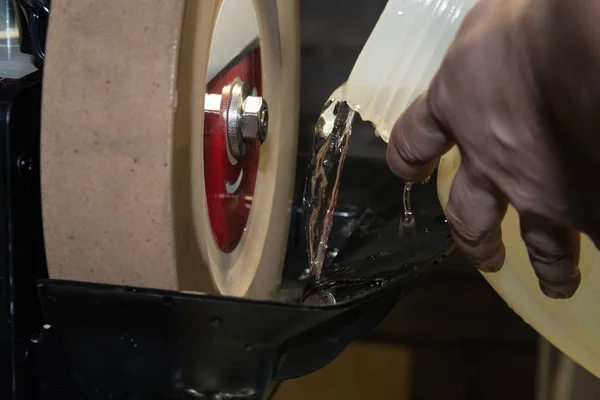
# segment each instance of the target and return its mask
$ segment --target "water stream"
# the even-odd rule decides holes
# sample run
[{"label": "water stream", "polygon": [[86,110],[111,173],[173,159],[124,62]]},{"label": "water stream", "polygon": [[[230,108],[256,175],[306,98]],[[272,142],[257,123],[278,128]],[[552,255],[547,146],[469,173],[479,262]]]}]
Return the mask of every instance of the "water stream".
[{"label": "water stream", "polygon": [[346,103],[339,98],[339,90],[334,92],[325,105],[315,127],[311,160],[309,166],[304,195],[305,220],[308,248],[310,275],[310,282],[314,283],[320,279],[327,248],[327,242],[331,228],[343,164],[346,155],[355,112]]},{"label": "water stream", "polygon": [[413,214],[411,205],[410,200],[410,196],[412,188],[412,182],[406,182],[403,193],[403,202],[404,212],[402,217],[400,221],[399,232],[399,237],[405,237],[414,236],[415,232],[415,219]]},{"label": "water stream", "polygon": [[[330,234],[344,160],[346,155],[352,130],[352,124],[355,113],[343,99],[341,95],[341,87],[327,101],[324,106],[315,128],[311,160],[309,166],[304,195],[305,223],[308,247],[309,267],[310,272],[309,285],[314,285],[321,279],[322,269],[327,253],[327,243]],[[414,234],[415,226],[415,221],[410,203],[411,183],[406,183],[403,196],[404,214],[400,222],[400,235],[404,237]]]}]

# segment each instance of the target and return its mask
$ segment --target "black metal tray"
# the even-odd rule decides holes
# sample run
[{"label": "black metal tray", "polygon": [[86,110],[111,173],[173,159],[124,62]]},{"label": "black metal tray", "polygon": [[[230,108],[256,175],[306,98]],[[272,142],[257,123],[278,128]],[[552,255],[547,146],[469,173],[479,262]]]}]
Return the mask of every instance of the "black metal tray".
[{"label": "black metal tray", "polygon": [[[43,242],[39,166],[41,87],[41,71],[0,87],[0,163],[3,167],[0,176],[0,399],[24,400],[113,399],[268,399],[280,381],[308,374],[328,364],[353,340],[369,331],[385,317],[392,306],[414,286],[419,277],[443,258],[453,248],[447,224],[439,220],[440,210],[435,208],[435,187],[425,185],[420,189],[424,208],[415,207],[417,218],[429,227],[424,240],[423,233],[398,243],[397,230],[399,214],[398,203],[390,193],[397,195],[398,189],[389,190],[393,177],[387,176],[378,184],[388,197],[373,189],[365,202],[355,202],[356,222],[346,219],[338,220],[338,234],[331,239],[345,247],[324,271],[324,281],[307,291],[295,272],[289,273],[282,290],[290,283],[297,289],[286,301],[259,302],[241,299],[128,287],[48,280]],[[303,306],[299,301],[302,294],[335,299],[320,306]],[[288,254],[302,253],[296,246]],[[294,263],[289,263],[287,270],[294,270]],[[386,197],[388,202],[373,201]]]}]

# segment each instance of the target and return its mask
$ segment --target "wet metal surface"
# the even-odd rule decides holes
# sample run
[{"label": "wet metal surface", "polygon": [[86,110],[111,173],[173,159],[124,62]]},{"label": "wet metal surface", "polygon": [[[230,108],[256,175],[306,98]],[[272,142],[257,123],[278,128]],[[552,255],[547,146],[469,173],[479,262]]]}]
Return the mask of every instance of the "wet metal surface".
[{"label": "wet metal surface", "polygon": [[[438,201],[434,176],[427,185],[415,184],[412,188],[412,211],[417,222],[413,235],[402,237],[399,227],[404,214],[403,202],[404,182],[390,172],[383,158],[354,158],[346,158],[343,172],[321,280],[317,287],[305,293],[305,297],[314,294],[316,289],[329,290],[328,294],[320,294],[321,298],[334,299],[327,302],[334,304],[377,291],[392,279],[415,279],[447,255],[453,247],[449,227]],[[289,300],[304,288],[308,272],[307,246],[304,236],[304,219],[300,195],[296,195],[295,212],[292,219],[282,290]],[[300,158],[297,170],[297,193],[301,193],[302,174],[306,171],[307,158]],[[382,142],[381,150],[385,153],[385,146]],[[338,293],[336,298],[331,291]]]}]

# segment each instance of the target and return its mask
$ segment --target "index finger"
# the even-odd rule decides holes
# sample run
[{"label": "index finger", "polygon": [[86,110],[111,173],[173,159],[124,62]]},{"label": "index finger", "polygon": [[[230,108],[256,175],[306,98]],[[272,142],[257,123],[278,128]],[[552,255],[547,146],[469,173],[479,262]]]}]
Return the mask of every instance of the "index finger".
[{"label": "index finger", "polygon": [[437,158],[444,154],[452,145],[451,140],[444,134],[438,121],[434,116],[428,103],[427,94],[423,94],[414,101],[400,117],[393,128],[387,148],[387,163],[394,174],[406,181],[423,181],[429,177],[434,169]]}]

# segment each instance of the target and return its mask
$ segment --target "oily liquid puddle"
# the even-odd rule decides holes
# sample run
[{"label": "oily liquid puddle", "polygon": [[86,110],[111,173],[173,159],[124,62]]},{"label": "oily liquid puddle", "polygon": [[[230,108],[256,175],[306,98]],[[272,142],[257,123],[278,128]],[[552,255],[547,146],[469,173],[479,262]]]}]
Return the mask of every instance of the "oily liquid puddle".
[{"label": "oily liquid puddle", "polygon": [[[307,238],[310,275],[308,285],[310,287],[321,283],[323,265],[328,253],[327,244],[332,225],[334,213],[340,182],[341,173],[348,148],[355,113],[341,97],[339,88],[329,99],[324,106],[315,128],[312,153],[304,193],[305,225]],[[415,221],[410,203],[411,183],[407,183],[404,189],[403,199],[404,213],[400,222],[399,232],[401,237],[406,237],[415,233]]]}]

